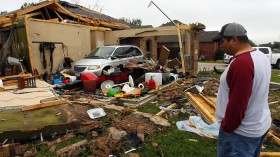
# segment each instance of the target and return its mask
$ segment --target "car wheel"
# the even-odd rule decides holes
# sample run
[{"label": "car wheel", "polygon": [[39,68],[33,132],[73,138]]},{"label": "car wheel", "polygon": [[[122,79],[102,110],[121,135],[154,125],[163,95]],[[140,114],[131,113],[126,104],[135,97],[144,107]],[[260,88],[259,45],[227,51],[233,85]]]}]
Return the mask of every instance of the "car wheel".
[{"label": "car wheel", "polygon": [[276,64],[276,68],[279,69],[280,69],[280,60],[279,58]]}]

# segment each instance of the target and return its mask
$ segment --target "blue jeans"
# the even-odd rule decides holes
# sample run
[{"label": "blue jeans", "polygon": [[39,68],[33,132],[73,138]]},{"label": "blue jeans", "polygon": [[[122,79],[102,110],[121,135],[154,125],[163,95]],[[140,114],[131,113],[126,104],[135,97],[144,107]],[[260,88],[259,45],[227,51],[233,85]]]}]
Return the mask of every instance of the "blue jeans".
[{"label": "blue jeans", "polygon": [[267,132],[262,136],[260,137],[247,137],[240,135],[237,134],[233,132],[231,133],[230,134],[225,132],[220,128],[219,132],[218,141],[218,157],[259,157],[262,144]]}]

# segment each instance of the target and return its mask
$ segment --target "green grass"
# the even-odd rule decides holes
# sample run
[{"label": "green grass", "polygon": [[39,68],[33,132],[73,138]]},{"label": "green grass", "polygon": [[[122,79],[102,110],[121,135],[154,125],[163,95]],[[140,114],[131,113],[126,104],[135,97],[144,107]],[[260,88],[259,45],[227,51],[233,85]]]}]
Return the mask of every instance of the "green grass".
[{"label": "green grass", "polygon": [[275,82],[280,83],[280,70],[278,70],[272,69],[271,82]]},{"label": "green grass", "polygon": [[[165,156],[172,157],[191,156],[200,157],[210,156],[208,157],[215,156],[217,151],[216,149],[217,141],[215,140],[210,139],[201,137],[193,133],[185,132],[187,131],[182,131],[177,129],[176,126],[173,126],[164,131],[158,131],[150,135],[145,139],[145,143],[143,145],[144,150],[146,150],[140,155],[145,156],[154,156],[152,157],[160,156],[161,150],[160,152],[160,148]],[[157,143],[158,147],[153,146],[153,142]]]},{"label": "green grass", "polygon": [[1,111],[0,114],[0,119],[7,119],[5,120],[1,120],[0,123],[0,133],[4,131],[15,130],[28,130],[36,128],[41,128],[47,125],[57,124],[61,124],[64,123],[61,118],[64,115],[57,116],[55,115],[59,112],[58,111],[55,107],[49,107],[47,108],[43,108],[35,110],[27,111],[23,112],[20,110],[22,109]]}]

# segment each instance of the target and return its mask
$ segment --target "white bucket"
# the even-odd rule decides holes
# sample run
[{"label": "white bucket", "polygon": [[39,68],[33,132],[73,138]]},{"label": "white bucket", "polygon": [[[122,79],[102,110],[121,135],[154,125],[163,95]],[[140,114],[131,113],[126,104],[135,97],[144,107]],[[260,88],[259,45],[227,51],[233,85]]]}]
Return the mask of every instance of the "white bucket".
[{"label": "white bucket", "polygon": [[168,78],[169,82],[172,82],[178,80],[178,74],[170,73],[169,77]]}]

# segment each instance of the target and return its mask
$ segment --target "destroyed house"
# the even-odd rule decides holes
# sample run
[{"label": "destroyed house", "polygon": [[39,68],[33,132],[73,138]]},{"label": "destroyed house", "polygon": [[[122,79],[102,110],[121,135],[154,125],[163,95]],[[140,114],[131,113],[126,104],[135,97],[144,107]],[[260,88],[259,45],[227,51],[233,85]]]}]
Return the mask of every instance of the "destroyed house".
[{"label": "destroyed house", "polygon": [[18,70],[12,69],[8,63],[7,65],[7,57],[12,57],[22,59],[22,63],[28,72],[41,74],[45,72],[53,72],[58,69],[61,63],[63,63],[65,57],[69,57],[74,61],[82,58],[90,52],[96,47],[105,45],[104,36],[106,31],[129,29],[131,27],[118,20],[108,16],[77,5],[61,1],[44,1],[28,7],[4,14],[0,16],[0,50],[1,58],[0,63],[1,75],[9,75],[16,74]]}]

